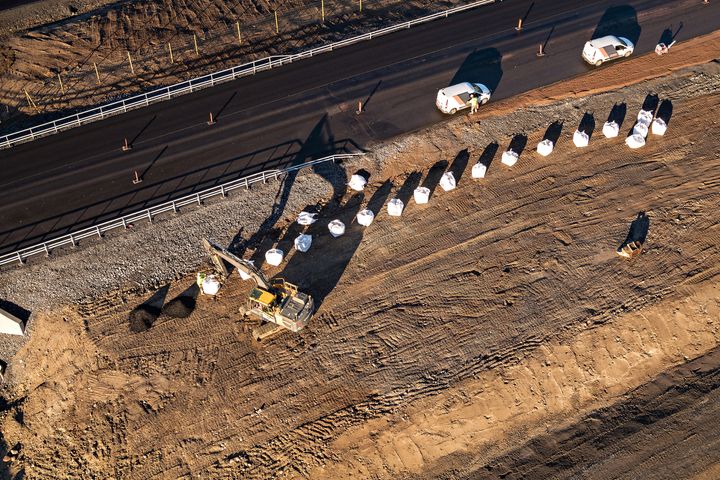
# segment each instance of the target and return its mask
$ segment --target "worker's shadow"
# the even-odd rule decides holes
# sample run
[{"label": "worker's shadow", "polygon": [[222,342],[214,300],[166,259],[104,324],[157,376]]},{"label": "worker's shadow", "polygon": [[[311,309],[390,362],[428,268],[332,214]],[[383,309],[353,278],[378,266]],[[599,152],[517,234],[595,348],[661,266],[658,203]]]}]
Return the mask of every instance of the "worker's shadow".
[{"label": "worker's shadow", "polygon": [[620,246],[621,248],[630,243],[637,242],[644,244],[647,237],[650,225],[650,220],[645,212],[639,212],[636,217],[631,223],[627,236]]},{"label": "worker's shadow", "polygon": [[635,8],[629,5],[621,5],[608,8],[599,21],[591,38],[594,39],[610,35],[627,38],[636,46],[640,37],[641,31]]}]

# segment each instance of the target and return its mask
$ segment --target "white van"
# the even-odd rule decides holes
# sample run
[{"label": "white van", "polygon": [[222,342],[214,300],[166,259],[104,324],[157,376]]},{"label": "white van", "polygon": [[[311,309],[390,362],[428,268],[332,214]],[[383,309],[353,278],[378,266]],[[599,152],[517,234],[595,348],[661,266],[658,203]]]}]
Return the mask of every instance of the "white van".
[{"label": "white van", "polygon": [[634,46],[632,42],[626,38],[609,35],[604,37],[597,38],[585,43],[582,53],[582,56],[585,61],[593,65],[598,66],[607,61],[618,58],[630,56],[634,50]]},{"label": "white van", "polygon": [[437,92],[436,105],[439,110],[447,114],[454,114],[458,111],[470,107],[470,100],[471,94],[477,94],[479,104],[484,105],[490,98],[491,92],[484,84],[463,82],[458,84],[441,89]]}]

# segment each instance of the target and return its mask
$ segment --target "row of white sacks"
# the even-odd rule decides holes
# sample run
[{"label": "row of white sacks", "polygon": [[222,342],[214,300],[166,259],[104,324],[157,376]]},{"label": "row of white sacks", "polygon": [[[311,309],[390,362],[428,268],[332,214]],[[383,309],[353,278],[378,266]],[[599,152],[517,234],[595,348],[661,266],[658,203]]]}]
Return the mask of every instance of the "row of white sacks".
[{"label": "row of white sacks", "polygon": [[[266,251],[265,258],[267,264],[278,267],[284,258],[284,253],[281,249],[274,248]],[[403,201],[397,198],[392,198],[387,205],[388,215],[396,217],[401,216],[405,206]],[[307,234],[300,234],[294,241],[295,249],[301,252],[307,252],[312,244],[312,236]],[[370,209],[362,209],[355,217],[358,223],[365,227],[371,225],[376,215]],[[427,204],[431,193],[429,188],[420,186],[413,191],[413,198],[417,204]],[[329,233],[336,238],[341,236],[345,233],[346,227],[342,220],[336,219],[328,223]],[[445,172],[438,183],[445,192],[456,188],[456,181],[452,172]],[[297,223],[304,226],[311,225],[317,221],[317,214],[303,211],[298,215]],[[348,185],[355,190],[363,190],[367,182],[365,178],[359,175],[353,175]],[[479,163],[473,167],[473,178],[483,178],[486,170],[485,166]]]}]

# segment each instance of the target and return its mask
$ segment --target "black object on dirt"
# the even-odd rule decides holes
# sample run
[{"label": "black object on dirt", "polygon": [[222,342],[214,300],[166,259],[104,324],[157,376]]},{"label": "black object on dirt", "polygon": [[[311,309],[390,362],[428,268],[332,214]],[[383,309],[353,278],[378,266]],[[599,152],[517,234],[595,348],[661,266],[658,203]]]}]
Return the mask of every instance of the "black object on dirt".
[{"label": "black object on dirt", "polygon": [[194,284],[172,300],[170,301],[162,308],[162,312],[167,315],[176,318],[186,318],[194,311],[196,304],[196,300],[200,290],[199,286],[194,283]]},{"label": "black object on dirt", "polygon": [[132,311],[129,316],[130,330],[131,332],[136,333],[144,332],[152,327],[161,312],[160,308],[145,304],[141,304]]}]

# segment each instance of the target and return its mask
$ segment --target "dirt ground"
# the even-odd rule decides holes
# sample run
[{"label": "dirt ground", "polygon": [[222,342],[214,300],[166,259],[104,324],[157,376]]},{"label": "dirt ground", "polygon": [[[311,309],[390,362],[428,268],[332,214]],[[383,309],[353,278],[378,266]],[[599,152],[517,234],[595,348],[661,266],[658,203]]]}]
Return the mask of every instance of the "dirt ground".
[{"label": "dirt ground", "polygon": [[[26,478],[619,478],[716,478],[720,468],[718,388],[720,384],[719,325],[720,137],[712,134],[720,104],[720,62],[682,69],[665,62],[662,71],[652,72],[648,55],[622,64],[625,85],[596,90],[615,71],[610,67],[566,85],[572,98],[559,98],[558,85],[499,103],[474,120],[461,118],[436,129],[400,138],[377,150],[387,158],[363,193],[341,192],[318,199],[322,219],[308,229],[315,239],[309,253],[290,253],[280,267],[262,269],[297,283],[316,298],[320,308],[306,330],[256,343],[237,312],[251,285],[231,275],[216,298],[194,295],[189,274],[154,292],[112,291],[92,301],[37,313],[31,338],[14,359],[1,414],[6,477],[24,472]],[[644,149],[631,150],[622,142],[642,104],[670,105],[671,119],[665,137],[650,136]],[[288,252],[299,227],[286,218],[244,253],[255,258],[272,244]],[[627,107],[619,139],[605,139],[599,131],[612,106],[624,102]],[[577,150],[570,139],[584,113],[592,113],[595,126],[589,147]],[[629,262],[615,255],[615,249],[630,235],[647,236],[643,254]],[[546,159],[533,151],[553,121],[563,122],[555,151]],[[365,230],[351,219],[365,205],[377,213],[376,221]],[[418,184],[434,189],[429,205],[416,205],[410,197]],[[406,201],[402,218],[390,217],[382,205],[395,196]],[[499,161],[510,142],[523,151],[512,169]],[[349,227],[337,240],[327,235],[327,221],[340,217]],[[445,170],[453,171],[459,188],[446,192],[435,186]],[[486,179],[470,179],[472,164],[490,163]],[[146,309],[141,322],[132,322],[140,305]],[[185,297],[187,308],[177,308],[177,297]],[[711,41],[703,54],[717,54]],[[254,232],[243,232],[240,245]]]},{"label": "dirt ground", "polygon": [[[67,114],[80,107],[86,107],[234,66],[267,56],[292,53],[451,7],[461,2],[457,0],[438,1],[416,0],[365,0],[361,14],[356,0],[335,0],[326,4],[325,23],[321,23],[320,2],[313,0],[237,1],[201,0],[173,2],[150,0],[119,2],[96,0],[51,0],[0,12],[0,36],[2,40],[0,48],[0,128],[5,132]],[[38,108],[32,108],[26,99],[25,88]],[[128,52],[132,58],[134,73],[130,69]],[[276,34],[275,11],[279,14]],[[241,34],[239,39],[236,21],[240,24]]]}]

